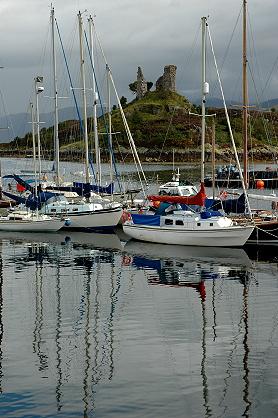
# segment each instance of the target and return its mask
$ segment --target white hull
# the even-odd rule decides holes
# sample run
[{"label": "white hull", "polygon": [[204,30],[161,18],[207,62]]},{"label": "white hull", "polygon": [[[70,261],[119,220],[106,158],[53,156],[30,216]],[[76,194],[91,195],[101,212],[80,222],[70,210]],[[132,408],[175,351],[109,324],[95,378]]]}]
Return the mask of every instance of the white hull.
[{"label": "white hull", "polygon": [[122,214],[122,207],[115,207],[117,208],[105,209],[97,210],[85,213],[84,212],[74,213],[67,212],[67,215],[70,219],[70,225],[65,227],[65,229],[83,229],[112,228],[116,226],[120,221]]},{"label": "white hull", "polygon": [[65,221],[61,220],[51,219],[40,219],[18,220],[6,220],[0,219],[0,231],[7,231],[12,232],[10,231],[23,232],[55,232],[64,227]]},{"label": "white hull", "polygon": [[137,240],[157,243],[183,245],[190,246],[231,247],[239,247],[244,245],[251,234],[254,228],[253,226],[242,227],[240,226],[234,226],[223,228],[208,230],[187,230],[183,228],[170,228],[158,226],[151,226],[139,225],[127,222],[123,226],[124,233]]},{"label": "white hull", "polygon": [[173,260],[174,259],[184,261],[193,261],[209,263],[214,263],[227,266],[228,265],[237,266],[252,267],[252,263],[244,249],[240,248],[233,248],[205,247],[197,246],[193,247],[187,246],[171,245],[155,243],[149,243],[137,241],[131,239],[125,244],[124,249],[126,252],[132,255],[140,255],[147,258],[160,259],[166,260],[169,259]]}]

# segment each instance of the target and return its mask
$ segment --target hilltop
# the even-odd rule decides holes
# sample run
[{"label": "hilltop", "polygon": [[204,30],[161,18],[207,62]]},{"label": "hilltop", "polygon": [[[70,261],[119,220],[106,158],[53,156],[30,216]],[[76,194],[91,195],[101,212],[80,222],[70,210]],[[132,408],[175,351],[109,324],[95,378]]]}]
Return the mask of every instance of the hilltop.
[{"label": "hilltop", "polygon": [[[171,161],[173,148],[175,150],[175,160],[180,161],[197,161],[200,157],[201,117],[189,113],[200,113],[200,107],[190,103],[188,99],[173,91],[156,90],[146,92],[143,98],[136,98],[127,105],[123,99],[124,111],[138,151],[142,161]],[[273,156],[277,154],[278,111],[264,112],[252,110],[249,115],[250,125],[250,142],[252,149],[249,155],[258,160],[263,159],[273,160]],[[206,146],[207,158],[210,158],[212,133],[213,135],[212,119],[215,119],[215,132],[218,158],[227,161],[232,157],[229,135],[225,115],[223,109],[212,108],[207,110],[208,114],[216,113],[216,118],[207,118]],[[81,160],[84,153],[84,147],[79,122],[75,120],[68,120],[59,124],[59,131],[61,154],[61,158],[67,160]],[[112,115],[113,141],[113,147],[117,160],[131,160],[132,156],[126,135],[119,108],[114,106]],[[1,156],[10,155],[24,156],[31,153],[32,139],[30,132],[21,138],[18,137],[8,144],[1,144],[0,150]],[[45,158],[53,158],[53,127],[41,129],[41,140],[44,150],[43,154]],[[241,149],[241,131],[242,123],[240,109],[229,109],[235,139],[240,153]],[[101,146],[102,150],[107,149],[106,138],[107,114],[98,118]],[[90,144],[93,148],[93,128],[88,135]],[[88,118],[88,126],[92,128],[92,119]],[[108,151],[104,158],[108,159]]]}]

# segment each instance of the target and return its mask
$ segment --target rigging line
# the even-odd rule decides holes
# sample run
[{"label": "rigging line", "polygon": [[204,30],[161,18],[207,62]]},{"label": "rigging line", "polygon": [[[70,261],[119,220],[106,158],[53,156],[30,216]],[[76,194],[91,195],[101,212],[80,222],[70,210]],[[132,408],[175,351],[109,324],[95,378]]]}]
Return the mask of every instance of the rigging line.
[{"label": "rigging line", "polygon": [[[226,61],[231,45],[232,41],[234,37],[235,32],[239,22],[240,17],[242,13],[243,5],[241,7],[235,23],[232,33],[227,46],[226,49],[223,59],[220,66],[220,74],[222,73],[224,65]],[[217,83],[217,79],[212,85],[211,91],[213,92],[216,88]]]},{"label": "rigging line", "polygon": [[[268,130],[266,120],[262,111],[259,111],[260,116],[261,115],[263,123],[266,136],[268,144],[271,145],[273,145],[272,144]],[[247,63],[249,71],[250,71],[251,78],[253,82],[254,86],[255,93],[257,102],[257,105],[260,107],[259,95],[257,90],[253,74],[251,69],[249,65],[249,63]],[[277,138],[275,130],[273,128],[273,136],[274,134],[276,141],[277,139]],[[275,159],[275,154],[272,150],[272,154],[274,161]]]},{"label": "rigging line", "polygon": [[[121,104],[120,99],[115,86],[111,71],[109,71],[109,74],[110,78],[118,103],[123,122],[128,138],[135,164],[140,183],[144,194],[145,199],[146,197],[146,193],[141,176],[142,173],[142,175],[146,186],[148,183],[139,157],[136,148],[134,141],[127,122],[126,117]],[[138,168],[139,166],[140,170]],[[141,170],[141,174],[140,173]]]},{"label": "rigging line", "polygon": [[[195,49],[196,51],[196,46],[200,30],[201,26],[201,21],[198,26],[197,30],[195,34],[194,39],[189,51],[189,55],[188,56],[186,60],[185,58],[185,62],[184,67],[189,67],[189,64],[193,56]],[[184,79],[184,77],[181,78]]]},{"label": "rigging line", "polygon": [[241,167],[238,156],[235,142],[232,130],[229,116],[225,99],[224,93],[217,63],[215,54],[209,25],[206,23],[207,24],[209,40],[210,41],[211,49],[213,57],[218,80],[224,107],[226,117],[229,131],[232,144],[238,169],[239,171],[240,177],[242,184],[243,191],[246,199],[247,207],[249,216],[252,218],[251,210],[249,201],[245,184]]},{"label": "rigging line", "polygon": [[[85,31],[84,32],[85,38],[89,54],[90,61],[91,67],[93,71],[93,76],[95,80],[95,83],[97,91],[99,96],[99,100],[103,117],[105,128],[108,138],[109,138],[108,132],[108,128],[107,123],[104,112],[104,109],[98,84],[95,72],[95,67],[94,69],[93,62],[91,52],[88,41],[87,35]],[[109,139],[108,140],[108,146],[112,159],[116,177],[120,191],[122,191],[122,189],[119,176],[116,165],[115,157],[113,151],[112,146]]]},{"label": "rigging line", "polygon": [[0,89],[0,95],[3,108],[3,109],[5,116],[7,124],[8,124],[7,129],[7,130],[11,129],[11,132],[13,136],[14,139],[15,137],[15,133],[12,121],[10,117],[9,116],[8,110],[7,110],[2,89]]},{"label": "rigging line", "polygon": [[175,106],[171,116],[170,122],[168,126],[167,131],[165,135],[165,136],[161,149],[161,151],[160,151],[158,159],[160,160],[162,153],[164,149],[165,143],[168,136],[168,134],[172,125],[173,120],[174,116],[175,113],[177,109],[176,106]]},{"label": "rigging line", "polygon": [[[260,68],[259,63],[256,52],[255,45],[254,37],[253,32],[254,34],[253,28],[251,24],[251,20],[248,8],[247,10],[248,16],[249,35],[248,39],[251,38],[252,42],[252,49],[251,49],[249,44],[250,53],[250,57],[253,59],[254,63],[254,68],[257,68],[258,70],[258,78],[260,82],[261,87],[262,89],[262,81]],[[253,54],[251,54],[251,51],[253,51]],[[249,60],[246,62],[249,63]]]},{"label": "rigging line", "polygon": [[146,185],[148,184],[141,162],[139,158],[133,138],[128,125],[127,122],[126,117],[122,108],[119,96],[117,92],[112,73],[105,55],[96,30],[95,29],[96,40],[97,40],[106,65],[109,69],[109,74],[110,78],[118,103],[120,111],[126,131],[131,148],[132,149],[133,157],[135,156],[137,160],[137,164],[135,161],[137,172],[145,197],[146,196],[145,189],[143,186],[143,184],[140,173],[139,172],[138,167],[140,168],[144,181]]},{"label": "rigging line", "polygon": [[69,77],[70,85],[72,92],[76,109],[77,112],[80,125],[80,131],[81,135],[84,134],[84,129],[82,119],[80,114],[78,105],[75,92],[74,90],[71,76],[67,60],[63,44],[59,28],[56,18],[55,17],[55,21],[58,34],[62,51],[66,66],[68,77]]}]

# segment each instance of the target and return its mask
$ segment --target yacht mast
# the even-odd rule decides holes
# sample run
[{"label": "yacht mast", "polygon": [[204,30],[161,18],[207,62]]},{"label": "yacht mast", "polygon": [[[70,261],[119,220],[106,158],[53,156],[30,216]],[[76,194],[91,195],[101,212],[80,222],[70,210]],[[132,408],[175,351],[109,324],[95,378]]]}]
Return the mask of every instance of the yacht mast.
[{"label": "yacht mast", "polygon": [[92,85],[93,99],[93,114],[94,136],[95,147],[96,175],[96,182],[99,187],[101,183],[101,174],[100,155],[97,120],[97,110],[98,94],[96,90],[95,68],[94,59],[94,25],[92,16],[90,16],[88,20],[89,24],[90,44],[91,61],[93,68],[93,81]]},{"label": "yacht mast", "polygon": [[206,124],[205,120],[206,116],[206,96],[208,93],[208,84],[206,81],[206,44],[207,22],[207,18],[202,16],[202,73],[202,85],[201,89],[202,97],[202,115],[201,146],[201,183],[204,183],[205,171],[205,136]]},{"label": "yacht mast", "polygon": [[60,184],[60,172],[59,149],[59,143],[58,120],[58,99],[57,76],[56,54],[55,49],[55,38],[54,21],[55,23],[54,6],[51,9],[51,19],[52,41],[52,53],[53,75],[53,86],[54,96],[53,94],[54,102],[54,135],[55,157],[55,165],[56,177],[55,182],[58,187]]},{"label": "yacht mast", "polygon": [[44,77],[38,76],[34,78],[35,83],[35,87],[36,103],[36,114],[37,134],[37,143],[38,151],[39,171],[39,183],[41,180],[42,174],[41,155],[41,150],[40,131],[40,121],[39,102],[39,94],[44,91],[44,89],[41,85],[43,78]]},{"label": "yacht mast", "polygon": [[243,40],[242,63],[242,68],[243,72],[242,79],[242,87],[243,109],[242,121],[243,125],[243,175],[246,188],[248,188],[248,125],[247,121],[248,117],[247,109],[248,103],[247,104],[248,99],[247,82],[247,33],[246,24],[247,4],[247,0],[243,0]]},{"label": "yacht mast", "polygon": [[107,82],[107,88],[108,102],[107,106],[108,120],[108,133],[109,139],[108,137],[110,149],[110,181],[112,184],[113,180],[113,166],[112,147],[112,128],[111,109],[111,97],[110,78],[110,69],[108,65],[109,64],[106,64]]},{"label": "yacht mast", "polygon": [[83,25],[82,18],[80,10],[78,14],[79,27],[79,31],[80,53],[80,62],[81,78],[83,98],[83,115],[84,119],[83,123],[84,131],[85,153],[85,179],[86,183],[90,183],[89,168],[89,152],[88,137],[87,114],[86,88],[85,75],[85,71],[84,67],[85,63],[84,59],[83,40]]},{"label": "yacht mast", "polygon": [[30,103],[31,113],[32,134],[33,155],[33,163],[35,186],[35,197],[37,197],[37,176],[36,159],[36,150],[35,133],[35,129],[34,112],[34,108],[33,103]]}]

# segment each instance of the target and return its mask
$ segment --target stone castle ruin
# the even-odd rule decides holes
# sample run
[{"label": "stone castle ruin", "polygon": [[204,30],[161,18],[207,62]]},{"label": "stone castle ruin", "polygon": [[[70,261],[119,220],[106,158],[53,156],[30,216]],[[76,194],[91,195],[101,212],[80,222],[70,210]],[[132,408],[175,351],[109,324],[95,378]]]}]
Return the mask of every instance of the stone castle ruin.
[{"label": "stone castle ruin", "polygon": [[[176,73],[177,67],[174,65],[168,65],[164,67],[164,72],[162,76],[157,79],[155,86],[157,91],[167,91],[176,92]],[[148,90],[147,82],[144,78],[143,73],[141,67],[138,67],[137,75],[137,79],[136,94],[137,99],[142,99]]]},{"label": "stone castle ruin", "polygon": [[176,73],[177,67],[174,65],[168,65],[164,67],[164,72],[162,76],[157,79],[156,83],[156,90],[169,91],[176,92]]},{"label": "stone castle ruin", "polygon": [[143,73],[141,67],[138,67],[137,76],[137,86],[136,97],[139,99],[143,98],[144,96],[147,92],[147,82],[144,78]]}]

